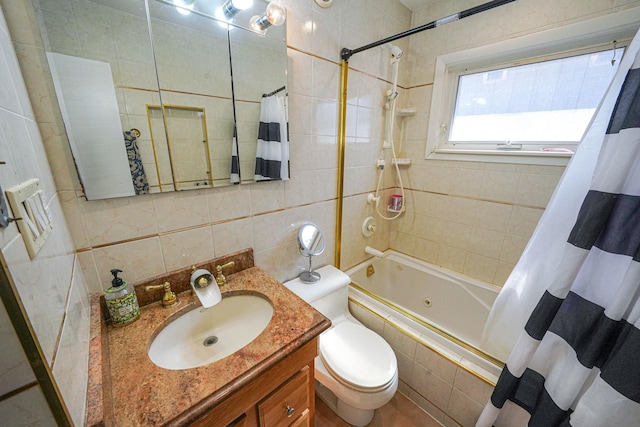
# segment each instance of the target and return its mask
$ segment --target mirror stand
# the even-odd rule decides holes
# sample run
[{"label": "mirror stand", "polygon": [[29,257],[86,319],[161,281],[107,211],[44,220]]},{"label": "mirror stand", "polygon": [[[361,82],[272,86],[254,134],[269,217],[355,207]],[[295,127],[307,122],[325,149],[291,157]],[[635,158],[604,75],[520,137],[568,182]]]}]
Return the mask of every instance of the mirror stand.
[{"label": "mirror stand", "polygon": [[314,255],[308,255],[309,263],[308,270],[303,271],[299,276],[300,280],[304,283],[314,283],[320,280],[321,276],[318,272],[312,271],[312,256]]},{"label": "mirror stand", "polygon": [[312,270],[312,257],[321,254],[325,248],[325,242],[324,235],[317,225],[310,223],[305,223],[299,228],[298,237],[299,249],[301,253],[309,258],[309,263],[308,270],[303,271],[299,276],[300,280],[304,283],[314,283],[320,280],[321,276],[320,274]]}]

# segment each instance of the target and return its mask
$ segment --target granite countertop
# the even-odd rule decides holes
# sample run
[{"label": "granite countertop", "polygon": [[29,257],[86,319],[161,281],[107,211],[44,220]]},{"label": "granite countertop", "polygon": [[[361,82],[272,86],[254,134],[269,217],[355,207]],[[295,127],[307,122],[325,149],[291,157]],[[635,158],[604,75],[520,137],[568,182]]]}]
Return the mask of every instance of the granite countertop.
[{"label": "granite countertop", "polygon": [[125,426],[185,426],[197,419],[280,360],[314,338],[330,326],[330,321],[290,291],[270,275],[257,267],[250,267],[227,277],[227,285],[221,288],[223,297],[241,294],[258,294],[271,302],[274,308],[273,316],[266,328],[254,341],[235,353],[221,360],[201,367],[184,370],[169,370],[158,367],[147,357],[147,349],[152,339],[161,328],[175,318],[199,306],[199,300],[188,291],[179,294],[180,302],[178,306],[166,309],[158,301],[142,307],[140,318],[132,324],[118,328],[107,326],[94,318],[92,329],[96,327],[103,331],[101,340],[98,332],[92,331],[92,362],[102,361],[102,375],[100,379],[89,371],[95,382],[89,384],[88,425]]}]

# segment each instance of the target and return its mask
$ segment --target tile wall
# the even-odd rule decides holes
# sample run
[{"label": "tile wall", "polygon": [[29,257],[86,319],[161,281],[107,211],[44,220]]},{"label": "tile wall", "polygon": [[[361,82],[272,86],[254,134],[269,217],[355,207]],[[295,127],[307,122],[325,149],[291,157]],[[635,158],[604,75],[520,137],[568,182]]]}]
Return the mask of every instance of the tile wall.
[{"label": "tile wall", "polygon": [[[46,364],[51,369],[74,422],[81,426],[84,422],[88,364],[89,320],[88,292],[78,262],[57,191],[21,72],[17,56],[23,52],[19,40],[28,38],[28,34],[15,26],[11,20],[16,11],[15,2],[0,2],[0,157],[5,163],[0,169],[0,183],[4,191],[31,178],[39,178],[45,197],[53,218],[53,228],[44,246],[31,260],[15,222],[0,230],[0,250],[39,342]],[[4,306],[0,305],[0,319],[3,348],[0,366],[0,417],[6,425],[56,425],[44,397],[4,310]]]},{"label": "tile wall", "polygon": [[[564,167],[433,160],[425,160],[425,139],[427,135],[435,59],[440,55],[561,26],[640,5],[639,1],[621,0],[571,0],[561,4],[552,0],[520,0],[484,13],[412,36],[406,58],[400,62],[406,68],[405,81],[406,95],[399,98],[399,106],[416,108],[417,116],[406,118],[402,155],[411,159],[411,167],[403,170],[403,180],[408,190],[406,214],[391,227],[390,247],[397,250],[489,283],[502,286],[521,254],[548,202],[563,171]],[[432,2],[412,14],[412,27],[456,13],[485,2],[460,0]]]}]

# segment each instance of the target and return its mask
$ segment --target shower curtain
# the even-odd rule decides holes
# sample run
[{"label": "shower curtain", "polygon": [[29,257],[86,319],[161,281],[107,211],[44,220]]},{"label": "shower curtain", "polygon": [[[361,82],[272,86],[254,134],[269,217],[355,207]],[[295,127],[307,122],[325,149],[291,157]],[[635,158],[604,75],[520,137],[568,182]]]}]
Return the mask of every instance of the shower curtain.
[{"label": "shower curtain", "polygon": [[640,71],[639,38],[637,34],[626,53],[601,107],[568,167],[524,253],[494,305],[483,338],[483,344],[488,346],[501,358],[513,347],[491,398],[477,422],[476,427],[503,426],[573,426],[604,427],[640,425]]},{"label": "shower curtain", "polygon": [[254,181],[285,180],[289,180],[289,147],[288,128],[287,105],[287,94],[271,94],[269,95],[263,95],[261,102],[261,108],[258,141],[257,143],[255,173]]},{"label": "shower curtain", "polygon": [[240,176],[240,168],[238,152],[237,131],[237,127],[234,126],[234,129],[232,141],[232,154],[231,159],[230,182],[233,184],[239,184],[241,179]]}]

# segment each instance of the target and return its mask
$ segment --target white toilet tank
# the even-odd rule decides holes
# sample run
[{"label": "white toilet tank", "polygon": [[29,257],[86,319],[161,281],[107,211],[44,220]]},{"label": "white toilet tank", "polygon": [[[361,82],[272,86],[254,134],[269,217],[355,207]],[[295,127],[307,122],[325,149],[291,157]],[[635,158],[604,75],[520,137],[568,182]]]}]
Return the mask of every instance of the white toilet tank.
[{"label": "white toilet tank", "polygon": [[316,270],[322,277],[318,282],[310,284],[304,283],[298,278],[284,283],[284,285],[329,319],[334,320],[348,313],[348,286],[351,281],[349,276],[332,265],[328,265]]}]

